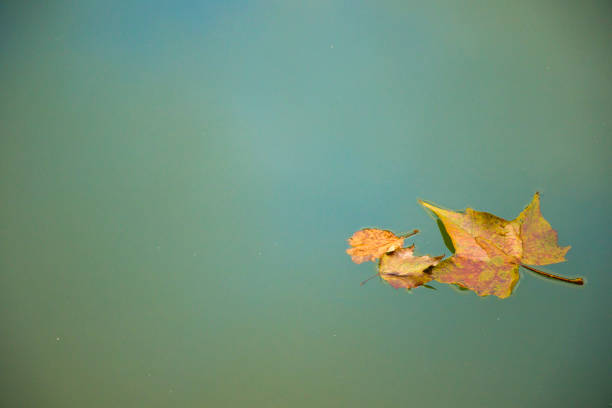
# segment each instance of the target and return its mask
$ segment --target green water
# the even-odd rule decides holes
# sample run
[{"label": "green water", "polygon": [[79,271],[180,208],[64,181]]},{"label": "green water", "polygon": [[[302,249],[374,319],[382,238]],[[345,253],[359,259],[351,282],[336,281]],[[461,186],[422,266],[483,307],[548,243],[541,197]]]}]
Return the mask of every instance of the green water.
[{"label": "green water", "polygon": [[[0,328],[0,406],[13,407],[605,407],[612,402],[612,334],[610,248],[612,89],[612,8],[608,1],[574,3],[530,0],[509,2],[292,2],[58,2],[29,6],[17,2],[0,4]],[[541,191],[543,213],[559,233],[561,245],[572,245],[566,263],[544,267],[553,273],[587,279],[584,288],[555,283],[524,270],[517,291],[509,299],[482,298],[435,283],[437,291],[419,288],[409,294],[374,279],[362,288],[358,283],[376,271],[373,264],[353,265],[345,252],[347,236],[367,225],[402,232],[422,230],[412,241],[422,253],[448,254],[436,224],[416,202],[419,197],[456,210],[468,206],[513,219],[537,191]]]}]

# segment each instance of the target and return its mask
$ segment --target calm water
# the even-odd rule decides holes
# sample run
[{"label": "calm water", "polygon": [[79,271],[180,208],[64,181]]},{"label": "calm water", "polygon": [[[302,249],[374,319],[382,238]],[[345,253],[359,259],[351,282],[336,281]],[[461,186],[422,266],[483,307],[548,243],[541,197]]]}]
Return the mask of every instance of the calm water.
[{"label": "calm water", "polygon": [[[0,5],[0,293],[1,297],[0,400],[6,407],[408,407],[605,407],[612,402],[612,273],[610,269],[612,84],[612,8],[607,1],[570,4],[529,0],[516,2],[426,2],[380,1],[377,5],[330,1],[290,2],[190,2],[180,5],[163,2],[57,2],[29,7],[16,2]],[[584,288],[555,283],[524,272],[515,294],[508,299],[482,298],[440,284],[406,293],[374,280],[362,287],[358,283],[376,271],[373,264],[353,265],[345,253],[347,237],[360,227],[373,226],[404,232],[419,228],[423,232],[412,241],[422,253],[448,254],[435,223],[415,201],[420,197],[457,210],[469,206],[513,219],[537,191],[542,193],[543,214],[559,232],[561,245],[573,245],[566,263],[545,267],[553,273],[587,278]]]}]

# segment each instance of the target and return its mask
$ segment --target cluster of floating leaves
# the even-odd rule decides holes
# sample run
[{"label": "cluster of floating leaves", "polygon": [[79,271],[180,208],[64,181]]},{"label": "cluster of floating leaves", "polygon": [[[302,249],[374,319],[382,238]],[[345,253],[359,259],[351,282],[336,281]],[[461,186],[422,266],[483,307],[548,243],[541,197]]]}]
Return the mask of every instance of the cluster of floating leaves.
[{"label": "cluster of floating leaves", "polygon": [[481,296],[493,295],[503,298],[510,296],[519,279],[519,266],[554,279],[581,285],[584,280],[564,278],[538,270],[528,265],[546,265],[565,261],[565,255],[570,247],[559,247],[557,233],[543,217],[540,210],[540,198],[537,192],[531,202],[514,220],[508,221],[489,213],[477,211],[469,208],[462,212],[447,210],[423,201],[418,201],[439,219],[452,243],[454,254],[446,259],[442,256],[414,256],[415,246],[403,247],[404,240],[419,231],[398,237],[390,231],[368,228],[355,232],[348,242],[351,247],[346,251],[355,263],[378,260],[378,275],[393,287],[412,289],[434,280],[439,282],[453,284],[472,291]]}]

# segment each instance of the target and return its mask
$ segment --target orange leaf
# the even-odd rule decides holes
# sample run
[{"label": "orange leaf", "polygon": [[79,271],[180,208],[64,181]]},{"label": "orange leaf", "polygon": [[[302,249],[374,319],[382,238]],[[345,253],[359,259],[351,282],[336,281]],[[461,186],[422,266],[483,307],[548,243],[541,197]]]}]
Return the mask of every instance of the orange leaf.
[{"label": "orange leaf", "polygon": [[368,261],[372,261],[379,258],[386,253],[402,247],[405,238],[418,233],[417,229],[410,234],[398,237],[390,231],[367,228],[356,232],[347,240],[351,247],[346,251],[351,257],[354,262],[359,264]]}]

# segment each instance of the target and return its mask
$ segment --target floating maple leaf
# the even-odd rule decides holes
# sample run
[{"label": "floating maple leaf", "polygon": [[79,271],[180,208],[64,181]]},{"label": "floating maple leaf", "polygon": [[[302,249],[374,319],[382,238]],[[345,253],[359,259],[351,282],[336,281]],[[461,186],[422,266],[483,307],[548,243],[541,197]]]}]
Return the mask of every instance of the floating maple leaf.
[{"label": "floating maple leaf", "polygon": [[346,251],[354,262],[359,264],[368,261],[373,261],[379,258],[386,253],[402,247],[405,238],[417,234],[419,230],[415,230],[411,233],[401,236],[396,236],[392,231],[367,228],[356,232],[347,240],[351,247]]},{"label": "floating maple leaf", "polygon": [[418,287],[432,280],[431,270],[444,256],[435,257],[425,256],[414,257],[414,245],[409,247],[397,249],[393,252],[382,255],[379,264],[379,275],[392,286],[396,288],[405,288],[409,289]]},{"label": "floating maple leaf", "polygon": [[431,211],[440,219],[452,241],[455,251],[454,255],[435,266],[432,271],[433,278],[441,282],[458,284],[474,291],[480,296],[493,295],[504,298],[510,295],[519,278],[518,269],[521,265],[535,272],[576,284],[583,284],[582,279],[566,279],[540,271],[523,264],[543,265],[565,261],[564,257],[570,247],[559,247],[557,243],[557,234],[542,216],[539,203],[539,195],[537,192],[532,201],[514,221],[508,221],[489,213],[476,211],[468,207],[463,213],[443,209],[426,202],[420,201],[423,206]]}]

